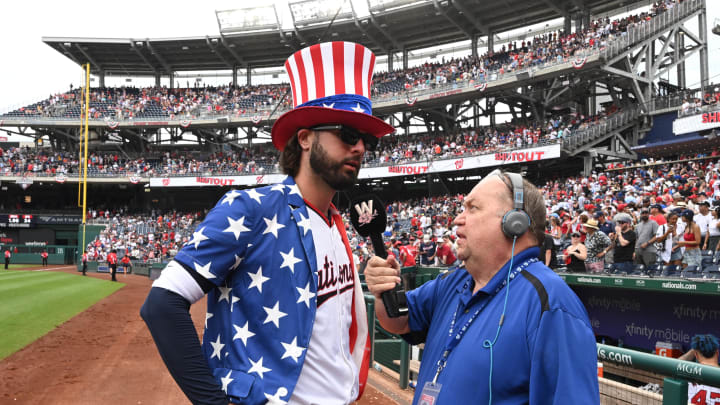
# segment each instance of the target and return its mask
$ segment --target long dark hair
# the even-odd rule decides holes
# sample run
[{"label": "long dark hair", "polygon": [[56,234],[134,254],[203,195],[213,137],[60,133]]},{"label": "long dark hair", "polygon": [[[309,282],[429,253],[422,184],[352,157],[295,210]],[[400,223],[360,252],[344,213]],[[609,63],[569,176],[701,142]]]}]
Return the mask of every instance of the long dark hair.
[{"label": "long dark hair", "polygon": [[295,177],[299,171],[301,154],[302,150],[299,144],[297,133],[289,139],[281,153],[279,163],[282,172],[292,177]]}]

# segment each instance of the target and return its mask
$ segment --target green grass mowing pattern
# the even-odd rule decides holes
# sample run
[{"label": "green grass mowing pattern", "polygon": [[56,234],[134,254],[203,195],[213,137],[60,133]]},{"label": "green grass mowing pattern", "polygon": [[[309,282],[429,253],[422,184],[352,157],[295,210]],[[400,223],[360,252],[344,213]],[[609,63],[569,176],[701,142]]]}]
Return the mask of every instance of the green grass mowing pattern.
[{"label": "green grass mowing pattern", "polygon": [[0,270],[0,332],[0,360],[21,349],[105,297],[122,287],[124,284],[59,272],[41,272]]}]

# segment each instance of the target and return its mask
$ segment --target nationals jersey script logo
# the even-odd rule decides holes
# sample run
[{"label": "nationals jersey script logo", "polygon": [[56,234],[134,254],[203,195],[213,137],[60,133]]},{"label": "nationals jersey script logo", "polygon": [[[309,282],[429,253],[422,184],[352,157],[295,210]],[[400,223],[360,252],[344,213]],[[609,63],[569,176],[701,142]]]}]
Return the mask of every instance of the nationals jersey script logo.
[{"label": "nationals jersey script logo", "polygon": [[373,209],[373,200],[368,200],[354,205],[355,210],[358,214],[358,225],[367,225],[378,215],[376,210]]},{"label": "nationals jersey script logo", "polygon": [[317,306],[319,307],[327,300],[337,295],[340,295],[347,291],[352,289],[354,285],[354,276],[349,263],[336,264],[325,255],[324,261],[318,270],[318,291]]}]

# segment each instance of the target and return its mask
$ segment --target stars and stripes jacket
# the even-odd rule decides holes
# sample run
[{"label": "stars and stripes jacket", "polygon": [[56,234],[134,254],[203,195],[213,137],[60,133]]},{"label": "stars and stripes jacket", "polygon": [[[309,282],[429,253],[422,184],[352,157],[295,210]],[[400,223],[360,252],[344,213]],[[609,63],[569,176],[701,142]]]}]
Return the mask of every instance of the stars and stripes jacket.
[{"label": "stars and stripes jacket", "polygon": [[[192,238],[176,255],[175,260],[198,273],[217,287],[208,292],[206,320],[202,348],[213,375],[233,402],[252,404],[261,403],[285,403],[290,397],[300,374],[311,335],[317,307],[316,295],[318,281],[316,255],[308,209],[292,177],[287,177],[282,183],[260,188],[228,192],[196,229]],[[349,331],[350,353],[360,372],[359,385],[361,396],[367,376],[370,349],[364,300],[357,271],[353,269],[355,280],[351,327]],[[345,245],[349,246],[343,225],[339,229]],[[334,210],[334,220],[342,224],[341,216]]]}]

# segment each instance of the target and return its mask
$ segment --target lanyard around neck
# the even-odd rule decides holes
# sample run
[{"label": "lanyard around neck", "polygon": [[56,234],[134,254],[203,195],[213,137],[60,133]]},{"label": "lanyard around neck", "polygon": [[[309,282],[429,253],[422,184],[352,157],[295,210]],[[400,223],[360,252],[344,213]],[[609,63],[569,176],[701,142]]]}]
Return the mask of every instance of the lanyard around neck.
[{"label": "lanyard around neck", "polygon": [[[474,313],[466,322],[463,327],[459,329],[453,337],[455,325],[459,313],[463,304],[459,303],[452,320],[448,334],[449,340],[445,346],[442,356],[438,361],[437,366],[438,367],[433,382],[437,382],[437,378],[446,365],[448,357],[452,351],[459,343],[471,325],[492,299],[496,295],[510,282],[516,278],[518,274],[527,268],[530,264],[540,261],[536,258],[531,258],[513,269],[511,269],[509,275],[503,280],[501,284],[497,286],[492,295],[486,299]],[[469,286],[468,282],[463,288],[463,293]]]}]

